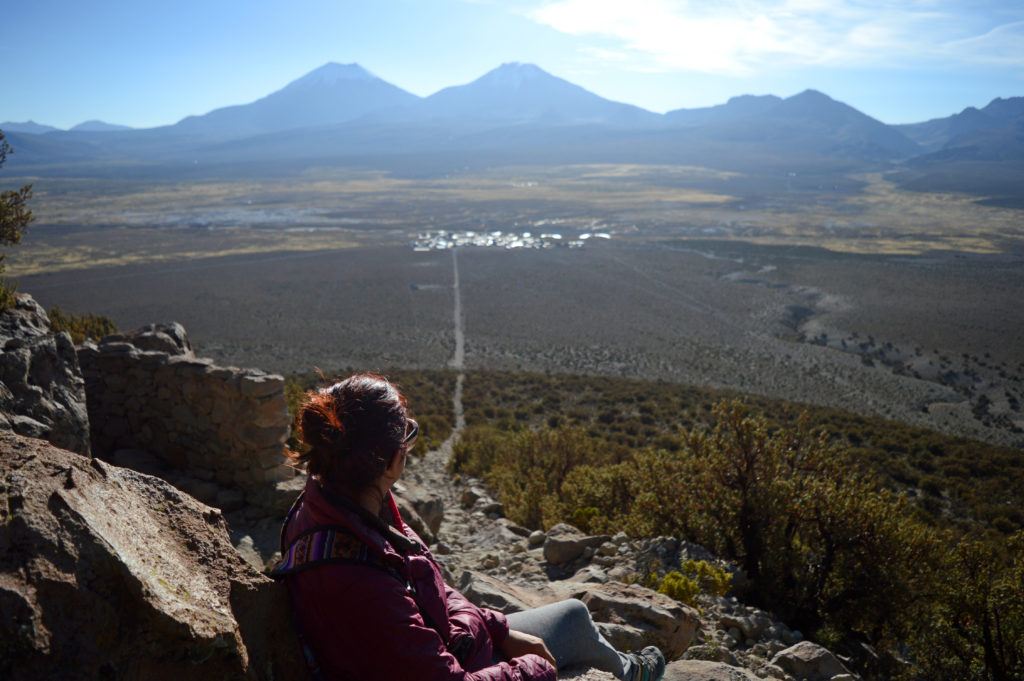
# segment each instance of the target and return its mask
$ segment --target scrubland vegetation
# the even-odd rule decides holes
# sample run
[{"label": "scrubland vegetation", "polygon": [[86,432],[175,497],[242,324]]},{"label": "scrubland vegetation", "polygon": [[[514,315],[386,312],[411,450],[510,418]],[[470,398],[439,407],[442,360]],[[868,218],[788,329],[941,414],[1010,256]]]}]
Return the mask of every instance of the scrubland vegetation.
[{"label": "scrubland vegetation", "polygon": [[104,315],[89,313],[78,315],[71,313],[66,313],[58,306],[53,306],[48,312],[52,332],[68,331],[74,343],[78,344],[87,339],[99,340],[108,335],[118,332],[118,328],[110,318]]},{"label": "scrubland vegetation", "polygon": [[[649,382],[563,376],[490,374],[467,375],[468,427],[453,453],[452,469],[483,477],[497,490],[510,518],[531,528],[567,521],[592,534],[624,530],[636,536],[672,535],[702,544],[743,568],[745,598],[772,611],[819,640],[856,658],[866,673],[877,678],[1012,678],[1024,669],[1024,532],[1020,531],[1024,464],[1020,451],[961,440],[901,424],[762,399],[728,400],[721,393]],[[685,596],[683,576],[649,575],[646,579]],[[932,472],[920,488],[905,474],[928,459]],[[944,473],[972,460],[978,477]],[[1000,514],[993,520],[991,504],[999,504]]]},{"label": "scrubland vegetation", "polygon": [[[32,184],[27,184],[16,190],[8,190],[0,192],[0,248],[19,244],[24,231],[33,218],[33,214],[26,204],[32,196]],[[5,268],[4,263],[6,253],[0,250],[0,311],[11,307],[15,301],[16,284],[9,282],[2,277]],[[0,168],[4,165],[8,155],[12,150],[0,131]]]},{"label": "scrubland vegetation", "polygon": [[[749,410],[764,420],[771,433],[793,425],[803,413],[807,429],[826,434],[830,445],[841,447],[848,457],[873,475],[877,484],[893,492],[904,492],[912,499],[915,512],[932,524],[986,525],[1008,534],[1024,527],[1024,455],[1019,449],[992,445],[877,417],[866,417],[840,410],[719,390],[652,381],[552,374],[469,372],[465,387],[467,429],[462,439],[464,449],[473,441],[520,432],[562,433],[571,430],[588,454],[571,457],[573,467],[581,457],[595,464],[622,462],[634,452],[650,448],[675,454],[687,446],[687,432],[711,421],[714,404],[741,397]],[[541,481],[557,489],[563,478],[548,476]],[[524,504],[535,514],[540,513],[540,504]],[[544,521],[537,515],[528,521],[539,526]]]}]

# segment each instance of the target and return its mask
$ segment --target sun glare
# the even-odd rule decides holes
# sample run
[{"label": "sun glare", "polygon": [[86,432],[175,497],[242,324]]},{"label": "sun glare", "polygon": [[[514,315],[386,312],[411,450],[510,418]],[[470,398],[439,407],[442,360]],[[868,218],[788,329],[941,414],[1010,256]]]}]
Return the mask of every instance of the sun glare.
[{"label": "sun glare", "polygon": [[845,0],[825,3],[818,0],[687,2],[675,0],[638,0],[628,3],[606,0],[557,0],[529,13],[531,19],[573,36],[596,36],[620,42],[638,69],[688,70],[746,76],[767,61],[780,65],[834,64],[843,66],[884,62],[898,56],[902,60],[924,60],[957,56],[962,60],[1017,64],[1021,57],[1018,41],[1024,22],[999,23],[999,18],[953,11],[942,3],[910,8],[898,3],[856,3]]}]

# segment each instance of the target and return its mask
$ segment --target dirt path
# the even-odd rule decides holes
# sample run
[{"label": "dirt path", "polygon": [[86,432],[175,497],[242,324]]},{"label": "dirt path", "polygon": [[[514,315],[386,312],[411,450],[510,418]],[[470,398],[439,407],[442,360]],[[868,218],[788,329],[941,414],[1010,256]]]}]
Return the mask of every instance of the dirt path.
[{"label": "dirt path", "polygon": [[469,527],[467,514],[459,505],[459,495],[447,470],[447,464],[451,456],[454,446],[465,427],[465,416],[462,398],[464,382],[464,325],[462,312],[460,282],[458,264],[458,249],[452,249],[453,281],[453,318],[455,345],[452,359],[448,362],[449,366],[459,371],[453,395],[454,426],[448,438],[435,449],[428,452],[420,459],[410,463],[408,474],[414,481],[441,495],[445,509],[445,520],[442,526],[441,536],[458,547],[465,541],[464,530]]},{"label": "dirt path", "polygon": [[[458,249],[452,249],[453,281],[453,315],[455,346],[449,366],[459,371],[453,396],[455,424],[449,437],[436,449],[429,451],[420,459],[412,461],[405,475],[416,483],[440,495],[444,504],[444,519],[438,533],[438,540],[445,545],[444,549],[438,546],[434,548],[448,553],[453,551],[468,558],[464,567],[470,567],[482,557],[476,545],[480,531],[493,522],[480,513],[474,514],[462,507],[460,498],[461,492],[447,471],[447,465],[456,442],[465,427],[464,407],[462,402],[464,379],[465,341],[458,262]],[[575,668],[561,671],[558,679],[578,681],[616,681],[611,674],[595,670]]]},{"label": "dirt path", "polygon": [[458,263],[458,249],[453,247],[452,252],[453,278],[453,319],[455,344],[452,358],[449,362],[449,366],[459,371],[453,396],[453,407],[455,418],[455,426],[449,436],[432,455],[439,454],[443,455],[442,462],[446,463],[455,443],[465,426],[465,417],[462,399],[465,376],[464,371],[465,347],[464,321],[462,312],[460,282]]}]

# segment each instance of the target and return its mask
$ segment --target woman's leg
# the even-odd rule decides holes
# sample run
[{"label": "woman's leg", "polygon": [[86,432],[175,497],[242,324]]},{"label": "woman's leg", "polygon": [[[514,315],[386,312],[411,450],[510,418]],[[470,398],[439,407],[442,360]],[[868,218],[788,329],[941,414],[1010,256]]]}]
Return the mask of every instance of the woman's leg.
[{"label": "woman's leg", "polygon": [[578,599],[569,599],[533,609],[508,615],[510,628],[542,638],[556,660],[559,669],[572,665],[585,665],[613,673],[617,678],[622,678],[630,665],[630,660],[613,648],[597,629],[585,604]]}]

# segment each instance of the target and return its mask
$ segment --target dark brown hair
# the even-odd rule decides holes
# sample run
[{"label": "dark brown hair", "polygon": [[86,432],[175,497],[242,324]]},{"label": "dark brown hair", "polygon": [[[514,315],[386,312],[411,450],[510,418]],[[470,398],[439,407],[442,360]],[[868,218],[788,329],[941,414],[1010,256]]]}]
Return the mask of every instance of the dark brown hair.
[{"label": "dark brown hair", "polygon": [[316,476],[328,487],[354,497],[384,473],[394,455],[403,448],[407,425],[406,400],[395,385],[382,376],[366,373],[354,375],[331,386],[307,393],[307,401],[300,409],[298,421],[300,439],[310,448],[307,453],[287,452],[288,456],[298,463],[304,463],[309,473]]}]

